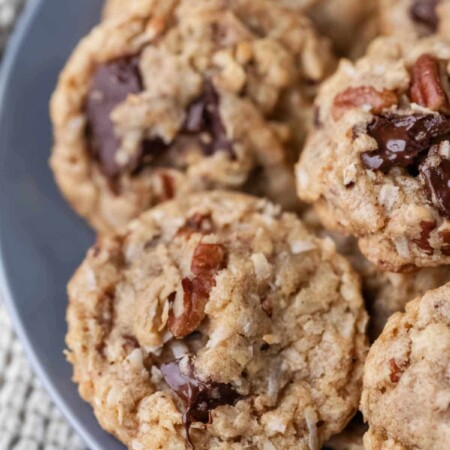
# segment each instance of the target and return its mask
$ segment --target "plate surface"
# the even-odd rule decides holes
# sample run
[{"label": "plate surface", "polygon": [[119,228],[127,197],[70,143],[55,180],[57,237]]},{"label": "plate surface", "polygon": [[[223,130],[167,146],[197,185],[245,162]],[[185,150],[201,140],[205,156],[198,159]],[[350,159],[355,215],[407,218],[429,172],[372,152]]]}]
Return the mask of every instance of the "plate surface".
[{"label": "plate surface", "polygon": [[63,355],[65,332],[66,283],[94,240],[94,235],[82,221],[75,216],[58,193],[48,166],[48,160],[51,143],[51,130],[48,114],[48,100],[55,85],[58,73],[76,43],[98,20],[102,0],[32,0],[27,2],[25,13],[20,20],[4,60],[0,80],[0,286],[17,330],[35,370],[59,407],[92,450],[124,450],[123,446],[100,429],[94,417],[91,408],[80,399],[71,378],[72,372]]}]

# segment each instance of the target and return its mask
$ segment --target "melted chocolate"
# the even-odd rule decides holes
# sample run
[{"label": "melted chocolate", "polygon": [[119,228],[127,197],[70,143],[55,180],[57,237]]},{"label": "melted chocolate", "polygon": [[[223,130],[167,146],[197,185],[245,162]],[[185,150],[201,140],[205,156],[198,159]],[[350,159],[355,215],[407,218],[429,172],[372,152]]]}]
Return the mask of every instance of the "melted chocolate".
[{"label": "melted chocolate", "polygon": [[190,427],[193,422],[198,422],[206,424],[211,423],[211,411],[216,408],[223,405],[235,405],[242,397],[239,393],[235,391],[231,384],[220,383],[212,381],[203,382],[196,377],[195,372],[195,368],[190,358],[187,363],[187,373],[182,372],[180,366],[181,358],[172,362],[164,364],[160,367],[163,376],[166,382],[182,401],[185,406],[185,410],[183,414],[183,422],[186,428],[187,435],[189,442],[192,446],[189,433]]},{"label": "melted chocolate", "polygon": [[211,82],[206,82],[204,88],[202,95],[191,104],[187,112],[187,117],[182,131],[188,134],[192,134],[197,136],[203,151],[205,155],[211,155],[219,151],[226,151],[232,155],[234,155],[231,143],[227,140],[226,130],[221,118],[219,109],[220,103],[220,97]]},{"label": "melted chocolate", "polygon": [[434,32],[437,30],[438,26],[437,6],[440,0],[414,0],[410,8],[410,14],[413,20],[417,23],[424,25],[430,32]]},{"label": "melted chocolate", "polygon": [[443,216],[450,218],[450,160],[442,157],[439,153],[439,146],[437,145],[431,149],[427,158],[419,168],[420,172],[423,177],[430,199]]},{"label": "melted chocolate", "polygon": [[92,86],[87,98],[86,109],[88,124],[88,136],[90,143],[90,150],[98,161],[104,174],[109,177],[113,177],[119,174],[121,170],[115,160],[116,151],[120,143],[114,132],[114,127],[110,117],[111,113],[115,107],[126,99],[128,95],[142,92],[142,83],[138,66],[138,59],[134,57],[127,57],[115,60],[98,68],[93,77]]},{"label": "melted chocolate", "polygon": [[403,116],[391,114],[383,114],[374,118],[367,128],[367,134],[374,138],[378,145],[378,150],[361,153],[361,158],[365,167],[372,170],[386,170],[393,166],[408,167],[417,165],[417,159],[419,155],[430,147],[436,139],[443,139],[450,131],[450,120],[443,115],[437,114],[418,114]]}]

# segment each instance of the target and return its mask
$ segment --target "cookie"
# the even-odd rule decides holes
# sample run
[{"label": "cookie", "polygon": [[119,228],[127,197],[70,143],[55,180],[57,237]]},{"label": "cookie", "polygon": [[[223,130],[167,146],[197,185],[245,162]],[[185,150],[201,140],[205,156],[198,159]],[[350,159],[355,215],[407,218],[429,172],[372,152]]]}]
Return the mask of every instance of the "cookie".
[{"label": "cookie", "polygon": [[356,236],[363,254],[383,270],[394,272],[450,264],[450,190],[447,185],[450,178],[450,118],[447,86],[449,78],[450,43],[435,37],[409,43],[401,39],[391,38],[380,38],[373,43],[368,55],[354,64],[344,60],[334,76],[324,83],[316,101],[316,127],[306,145],[296,169],[298,192],[301,199],[314,205],[325,227]]},{"label": "cookie", "polygon": [[51,103],[55,142],[51,158],[51,165],[60,188],[74,208],[100,232],[111,232],[121,228],[145,209],[174,197],[184,197],[188,192],[217,188],[237,189],[278,200],[286,207],[296,207],[295,186],[292,169],[312,117],[311,99],[317,83],[324,77],[332,60],[326,42],[318,38],[307,19],[291,13],[270,1],[236,0],[135,0],[132,14],[116,20],[105,21],[80,43],[62,73]]},{"label": "cookie", "polygon": [[307,14],[313,21],[320,33],[331,38],[334,48],[339,55],[353,58],[361,55],[370,41],[375,37],[378,30],[376,20],[376,0],[278,0],[279,2],[288,7],[296,9]]},{"label": "cookie", "polygon": [[370,318],[368,331],[371,342],[375,340],[381,333],[389,318],[396,312],[403,311],[406,304],[415,298],[423,295],[428,291],[439,287],[450,282],[450,267],[446,266],[419,269],[411,273],[396,273],[383,271],[366,259],[359,250],[357,240],[351,236],[346,236],[336,232],[331,232],[324,229],[314,209],[310,208],[302,213],[302,219],[306,226],[322,239],[328,237],[333,240],[339,253],[345,256],[351,263],[353,268],[361,277],[363,295]]},{"label": "cookie", "polygon": [[407,305],[405,313],[397,313],[389,321],[383,333],[371,349],[365,366],[362,402],[362,410],[369,425],[369,430],[364,438],[365,450],[393,449],[398,450],[416,449],[420,450],[445,449],[450,448],[450,417],[449,413],[450,395],[449,369],[450,365],[450,285],[447,284],[418,298]]},{"label": "cookie", "polygon": [[379,0],[380,31],[385,34],[394,35],[402,35],[405,39],[412,38],[423,37],[438,33],[449,36],[448,26],[449,24],[450,0]]},{"label": "cookie", "polygon": [[314,237],[294,214],[286,213],[266,200],[235,193],[214,191],[164,203],[145,213],[120,235],[103,237],[89,253],[69,284],[68,331],[68,358],[74,367],[74,378],[84,399],[91,403],[101,425],[132,449],[189,449],[189,439],[196,449],[317,449],[329,438],[343,429],[357,409],[366,347],[365,331],[367,318],[363,305],[358,277],[344,258],[338,255],[332,242]]},{"label": "cookie", "polygon": [[[334,48],[340,56],[360,56],[368,44],[375,36],[378,30],[376,20],[376,0],[271,0],[275,3],[310,17],[322,35],[330,37]],[[103,17],[108,19],[130,13],[135,8],[139,0],[107,0],[104,10]]]}]

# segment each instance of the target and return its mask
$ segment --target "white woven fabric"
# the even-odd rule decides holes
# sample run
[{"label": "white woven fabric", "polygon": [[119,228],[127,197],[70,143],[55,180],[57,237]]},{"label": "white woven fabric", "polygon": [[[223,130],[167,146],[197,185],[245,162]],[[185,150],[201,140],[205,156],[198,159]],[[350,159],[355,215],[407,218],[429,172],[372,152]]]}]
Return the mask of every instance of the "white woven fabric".
[{"label": "white woven fabric", "polygon": [[62,417],[59,412],[49,399],[30,369],[20,345],[13,332],[3,304],[0,299],[0,450],[83,450],[84,446]]}]

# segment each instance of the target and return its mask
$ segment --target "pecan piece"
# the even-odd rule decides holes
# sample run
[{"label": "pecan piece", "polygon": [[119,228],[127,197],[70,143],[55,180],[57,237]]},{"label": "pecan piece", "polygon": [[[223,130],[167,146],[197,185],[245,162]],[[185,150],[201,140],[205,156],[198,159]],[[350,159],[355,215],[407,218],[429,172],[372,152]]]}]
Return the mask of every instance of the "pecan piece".
[{"label": "pecan piece", "polygon": [[449,108],[449,103],[447,94],[445,89],[448,83],[448,77],[445,72],[445,68],[442,63],[430,54],[424,54],[418,58],[412,69],[412,83],[410,93],[412,101],[420,105],[439,112],[448,112]]},{"label": "pecan piece", "polygon": [[397,364],[395,359],[393,358],[392,357],[389,361],[390,369],[390,379],[392,383],[398,383],[403,372],[403,371]]},{"label": "pecan piece", "polygon": [[192,279],[186,278],[182,279],[183,297],[183,313],[176,318],[172,310],[169,317],[168,328],[176,338],[182,338],[192,333],[201,323],[205,315],[205,307],[209,299],[210,290],[215,286],[215,275],[223,266],[225,258],[225,251],[222,245],[218,244],[209,244],[199,243],[195,249],[191,265],[191,271],[195,275]]},{"label": "pecan piece", "polygon": [[425,251],[426,254],[431,255],[435,252],[431,245],[429,241],[431,233],[436,227],[436,221],[421,221],[420,224],[421,230],[419,239],[412,240],[418,247]]},{"label": "pecan piece", "polygon": [[381,114],[385,108],[387,109],[397,104],[398,100],[396,93],[385,89],[381,92],[370,86],[361,86],[357,87],[350,87],[338,94],[333,101],[332,114],[334,120],[339,120],[344,115],[346,111],[352,108],[356,108],[365,106],[370,107],[369,111],[374,114]]},{"label": "pecan piece", "polygon": [[191,269],[194,275],[201,277],[202,276],[210,275],[221,268],[224,260],[225,254],[223,246],[218,244],[209,244],[199,243],[194,252],[194,253],[191,265]]}]

